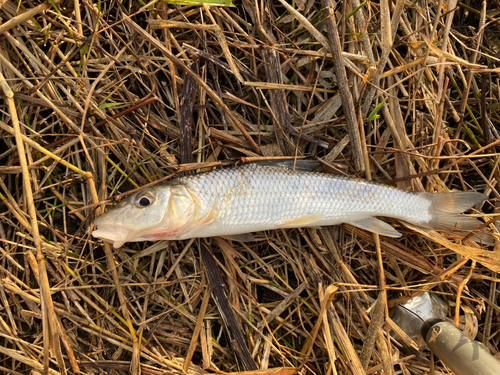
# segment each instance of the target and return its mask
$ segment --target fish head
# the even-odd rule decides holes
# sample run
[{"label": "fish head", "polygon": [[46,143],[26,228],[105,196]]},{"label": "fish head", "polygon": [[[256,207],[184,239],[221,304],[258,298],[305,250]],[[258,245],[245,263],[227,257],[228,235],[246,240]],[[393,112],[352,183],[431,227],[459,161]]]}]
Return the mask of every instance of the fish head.
[{"label": "fish head", "polygon": [[95,237],[111,243],[114,248],[120,248],[125,242],[167,239],[175,239],[189,229],[196,220],[198,209],[197,200],[185,186],[179,185],[168,186],[162,185],[157,187],[147,188],[139,191],[121,201],[107,212],[96,218],[94,223],[98,228],[91,233]]}]

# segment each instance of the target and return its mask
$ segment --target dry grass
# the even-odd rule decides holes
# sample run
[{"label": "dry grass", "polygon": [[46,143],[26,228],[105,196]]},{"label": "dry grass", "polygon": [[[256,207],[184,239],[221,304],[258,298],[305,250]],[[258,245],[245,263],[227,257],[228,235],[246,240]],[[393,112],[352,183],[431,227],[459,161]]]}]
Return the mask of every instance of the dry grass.
[{"label": "dry grass", "polygon": [[[152,243],[131,243],[115,251],[90,237],[93,217],[124,192],[183,173],[267,157],[315,157],[336,173],[354,175],[417,191],[477,190],[490,196],[475,212],[488,223],[483,230],[494,234],[499,203],[500,87],[500,2],[472,0],[467,2],[382,0],[363,2],[349,0],[336,7],[332,0],[260,1],[238,1],[235,8],[168,5],[162,2],[73,1],[41,4],[1,0],[0,79],[3,100],[0,127],[1,258],[0,267],[0,372],[7,374],[45,373],[126,374],[199,374],[261,369],[247,374],[448,374],[443,365],[426,351],[420,356],[406,355],[389,336],[391,324],[386,309],[426,289],[441,295],[449,305],[449,317],[467,327],[497,356],[500,348],[498,288],[500,249],[481,247],[470,241],[399,226],[405,237],[398,241],[374,235],[348,226],[267,232],[265,242],[245,244],[210,238],[206,247],[196,240]],[[210,283],[223,282],[235,319],[241,326],[242,344],[224,329],[221,305],[212,299]],[[220,277],[206,275],[207,260],[213,264]],[[210,250],[215,258],[202,258],[200,251]]]}]

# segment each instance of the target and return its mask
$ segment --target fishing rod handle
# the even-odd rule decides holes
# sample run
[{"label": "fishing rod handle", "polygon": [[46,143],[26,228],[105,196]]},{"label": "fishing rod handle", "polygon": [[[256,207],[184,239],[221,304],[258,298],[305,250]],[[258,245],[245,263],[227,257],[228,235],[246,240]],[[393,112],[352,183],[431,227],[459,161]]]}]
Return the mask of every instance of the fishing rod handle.
[{"label": "fishing rod handle", "polygon": [[430,326],[423,335],[430,350],[448,367],[457,375],[500,375],[500,362],[490,354],[477,342],[472,340],[450,322],[441,321]]}]

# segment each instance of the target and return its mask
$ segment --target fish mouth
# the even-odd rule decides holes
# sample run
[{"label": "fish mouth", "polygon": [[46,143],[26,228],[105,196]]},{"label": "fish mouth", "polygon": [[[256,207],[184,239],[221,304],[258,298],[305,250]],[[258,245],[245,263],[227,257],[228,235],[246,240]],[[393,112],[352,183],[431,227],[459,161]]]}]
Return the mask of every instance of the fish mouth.
[{"label": "fish mouth", "polygon": [[131,231],[129,229],[112,225],[98,225],[96,230],[93,231],[92,234],[93,237],[101,239],[106,242],[112,243],[114,248],[118,248],[122,246],[128,239]]}]

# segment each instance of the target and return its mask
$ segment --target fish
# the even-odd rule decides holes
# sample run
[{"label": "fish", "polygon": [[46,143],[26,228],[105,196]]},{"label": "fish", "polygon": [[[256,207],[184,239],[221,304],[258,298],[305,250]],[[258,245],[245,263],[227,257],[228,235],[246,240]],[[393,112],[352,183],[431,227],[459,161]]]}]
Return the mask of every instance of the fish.
[{"label": "fish", "polygon": [[330,226],[344,223],[385,236],[396,238],[402,236],[394,227],[376,217],[394,218],[417,226],[439,230],[456,230],[460,233],[477,229],[483,223],[476,219],[461,214],[465,211],[487,199],[484,194],[472,191],[443,193],[411,192],[361,179],[309,171],[305,163],[297,162],[298,169],[291,168],[289,163],[254,163],[177,178],[160,185],[145,188],[132,194],[105,213],[97,217],[94,222],[97,229],[91,233],[94,237],[113,244],[114,249],[128,242],[167,240],[178,240],[219,236],[236,240],[247,241],[254,239],[249,233],[275,229]]}]

